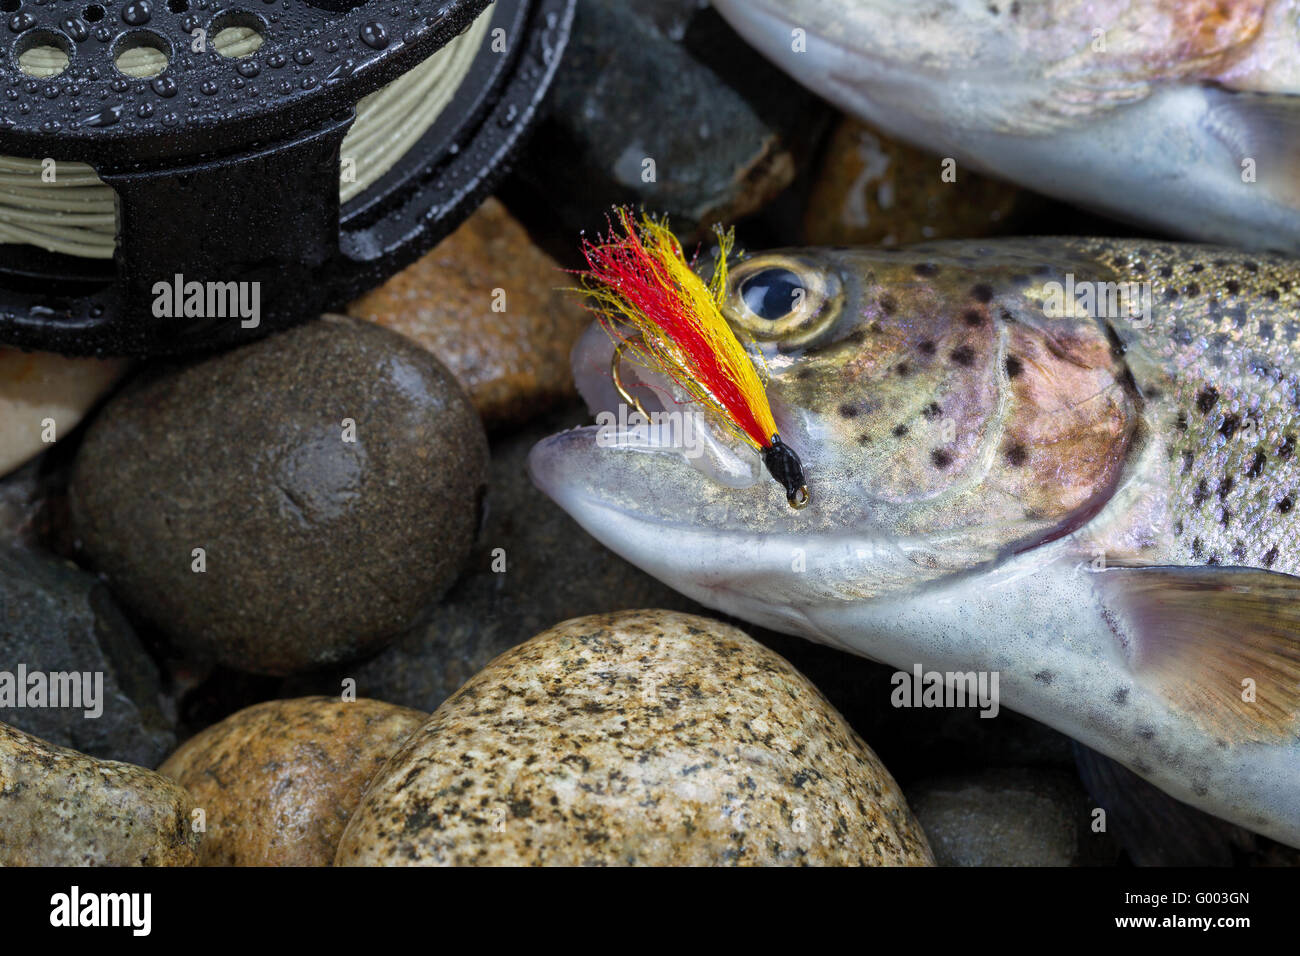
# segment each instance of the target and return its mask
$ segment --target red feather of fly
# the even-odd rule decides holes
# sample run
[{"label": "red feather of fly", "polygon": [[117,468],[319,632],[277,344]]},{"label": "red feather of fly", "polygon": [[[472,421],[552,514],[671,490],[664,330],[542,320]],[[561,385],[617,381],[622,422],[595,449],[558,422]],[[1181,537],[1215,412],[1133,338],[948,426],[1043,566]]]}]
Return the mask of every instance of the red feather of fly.
[{"label": "red feather of fly", "polygon": [[659,262],[646,248],[630,222],[625,221],[627,235],[598,245],[589,242],[584,244],[584,254],[590,267],[589,276],[614,288],[660,326],[666,335],[684,353],[686,366],[700,384],[732,417],[735,422],[761,448],[769,447],[772,436],[764,434],[743,394],[732,379],[727,375],[714,349],[705,337],[699,324],[690,319],[689,304],[675,291],[675,282]]}]

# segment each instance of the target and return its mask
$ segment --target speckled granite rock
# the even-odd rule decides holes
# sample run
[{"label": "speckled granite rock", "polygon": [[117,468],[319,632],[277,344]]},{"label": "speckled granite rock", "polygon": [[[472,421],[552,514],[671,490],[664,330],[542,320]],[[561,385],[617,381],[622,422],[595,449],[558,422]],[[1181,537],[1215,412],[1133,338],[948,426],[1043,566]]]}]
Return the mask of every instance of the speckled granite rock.
[{"label": "speckled granite rock", "polygon": [[955,183],[941,180],[941,157],[907,145],[857,121],[844,118],[831,137],[807,205],[804,221],[805,241],[812,245],[872,245],[895,246],[930,240],[985,237],[1005,231],[1033,200],[1017,187],[991,179],[959,166]]},{"label": "speckled granite rock", "polygon": [[129,764],[100,760],[54,745],[0,723],[0,865],[78,866],[191,865],[202,834],[193,828],[190,813],[193,804],[182,788],[159,774]]},{"label": "speckled granite rock", "polygon": [[125,372],[128,364],[123,361],[65,357],[49,353],[29,353],[0,347],[0,476],[51,446],[45,439],[48,418],[52,423],[54,440],[60,440],[74,429],[88,410]]},{"label": "speckled granite rock", "polygon": [[198,852],[200,865],[241,866],[330,866],[342,831],[370,781],[396,749],[429,715],[373,700],[343,701],[337,698],[315,697],[266,702],[244,709],[200,733],[180,747],[158,770],[183,786],[206,813],[206,834]]},{"label": "speckled granite rock", "polygon": [[[81,698],[79,706],[11,707],[0,692],[0,720],[56,745],[69,747],[92,756],[154,767],[176,743],[170,720],[164,717],[159,671],[103,584],[70,564],[31,553],[19,552],[0,545],[0,669],[17,678],[17,668],[23,667],[27,675],[75,674],[78,697],[88,690],[95,699]],[[87,672],[93,676],[88,688],[80,677]]]},{"label": "speckled granite rock", "polygon": [[566,621],[502,656],[445,703],[399,750],[374,782],[345,831],[336,860],[340,864],[928,864],[932,860],[924,838],[887,769],[807,681],[783,660],[735,628],[705,618],[662,611],[635,611]]},{"label": "speckled granite rock", "polygon": [[343,678],[355,678],[357,694],[431,712],[499,654],[558,622],[581,615],[651,606],[694,611],[700,607],[607,550],[532,485],[523,466],[530,447],[544,436],[584,420],[586,413],[549,415],[494,445],[490,469],[487,520],[464,572],[442,601],[430,608],[421,623],[368,661],[289,679],[279,692],[283,696],[336,693]]},{"label": "speckled granite rock", "polygon": [[[117,395],[91,425],[76,461],[70,492],[71,515],[86,556],[134,611],[166,632],[182,652],[251,671],[278,674],[327,665],[372,651],[413,623],[418,612],[449,585],[469,552],[485,489],[487,449],[481,424],[456,380],[428,352],[395,333],[358,319],[328,317],[193,365],[155,371]],[[195,548],[202,548],[205,571],[195,572]]]},{"label": "speckled granite rock", "polygon": [[[488,427],[519,423],[576,394],[569,365],[570,348],[591,319],[577,297],[563,291],[569,282],[556,261],[533,245],[526,232],[497,199],[489,198],[466,222],[428,254],[349,306],[348,312],[407,335],[435,354],[464,386]],[[494,310],[498,290],[502,290],[501,311]]]},{"label": "speckled granite rock", "polygon": [[923,781],[907,789],[908,798],[932,846],[937,864],[951,866],[1069,866],[1117,852],[1112,840],[1091,832],[1087,798],[1076,778],[1059,772],[1013,769],[998,769]]}]

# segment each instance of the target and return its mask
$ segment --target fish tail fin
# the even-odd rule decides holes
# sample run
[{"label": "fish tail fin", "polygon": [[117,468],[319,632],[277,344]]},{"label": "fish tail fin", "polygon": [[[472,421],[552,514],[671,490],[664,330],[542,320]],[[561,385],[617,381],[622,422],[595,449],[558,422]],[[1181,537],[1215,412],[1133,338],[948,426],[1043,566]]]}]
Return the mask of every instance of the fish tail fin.
[{"label": "fish tail fin", "polygon": [[1207,730],[1226,740],[1274,741],[1298,733],[1300,721],[1300,577],[1254,569],[1213,567],[1118,567],[1096,573],[1109,623],[1125,650],[1135,677],[1162,693],[1172,704],[1188,713]]}]

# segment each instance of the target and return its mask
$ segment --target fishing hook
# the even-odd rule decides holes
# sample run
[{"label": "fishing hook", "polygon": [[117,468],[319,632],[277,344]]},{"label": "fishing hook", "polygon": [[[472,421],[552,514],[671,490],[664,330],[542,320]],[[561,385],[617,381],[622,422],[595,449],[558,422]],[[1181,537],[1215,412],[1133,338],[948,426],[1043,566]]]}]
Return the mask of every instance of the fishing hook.
[{"label": "fishing hook", "polygon": [[[619,394],[627,404],[631,405],[639,413],[643,416],[647,423],[651,422],[651,417],[640,401],[631,394],[623,383],[620,370],[620,362],[623,349],[632,343],[633,339],[626,339],[618,344],[612,355],[610,368],[613,384]],[[641,339],[640,335],[635,338]]]}]

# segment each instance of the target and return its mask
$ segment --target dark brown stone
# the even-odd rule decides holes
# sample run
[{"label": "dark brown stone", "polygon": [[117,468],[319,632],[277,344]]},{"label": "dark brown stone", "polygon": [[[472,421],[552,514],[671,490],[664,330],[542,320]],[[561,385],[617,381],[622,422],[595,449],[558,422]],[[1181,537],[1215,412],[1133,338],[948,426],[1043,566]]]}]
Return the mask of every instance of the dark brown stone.
[{"label": "dark brown stone", "polygon": [[[87,559],[107,576],[114,591],[134,611],[163,630],[184,654],[259,673],[285,674],[354,658],[379,647],[413,622],[421,609],[440,595],[458,573],[478,525],[486,481],[487,447],[481,424],[455,378],[426,351],[397,334],[357,319],[329,317],[200,363],[154,371],[119,394],[92,424],[75,464],[70,494],[71,518]],[[204,572],[193,571],[197,548],[203,548]],[[346,422],[355,422],[355,441],[348,441]]]},{"label": "dark brown stone", "polygon": [[942,181],[941,157],[897,141],[856,120],[844,119],[832,135],[804,216],[805,240],[812,245],[872,245],[897,246],[932,240],[987,237],[1006,231],[1024,211],[1021,190],[958,165],[955,182]]}]

